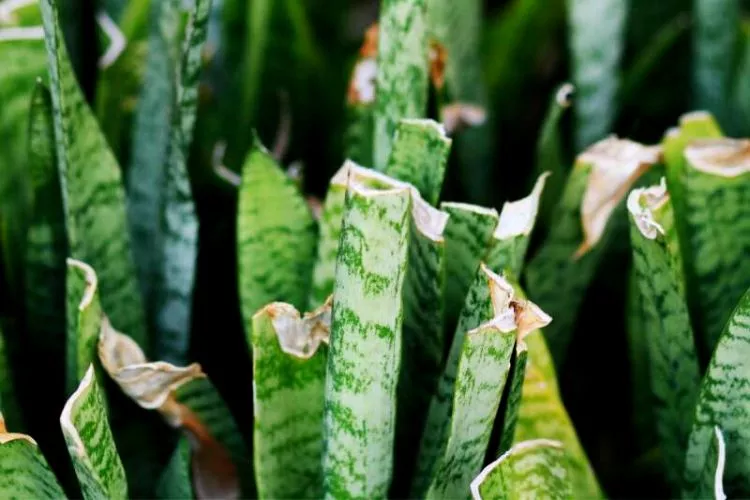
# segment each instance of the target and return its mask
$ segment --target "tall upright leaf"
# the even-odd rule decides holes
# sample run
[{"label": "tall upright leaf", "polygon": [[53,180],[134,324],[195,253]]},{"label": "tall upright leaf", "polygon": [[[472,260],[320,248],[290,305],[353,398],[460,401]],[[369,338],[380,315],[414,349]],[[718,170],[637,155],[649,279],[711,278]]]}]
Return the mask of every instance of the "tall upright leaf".
[{"label": "tall upright leaf", "polygon": [[396,411],[396,390],[401,352],[402,302],[402,288],[406,272],[410,188],[403,187],[380,190],[354,185],[348,192],[336,269],[330,348],[326,376],[324,425],[326,441],[323,462],[325,496],[330,497],[354,496],[379,498],[386,497],[391,480]]},{"label": "tall upright leaf", "polygon": [[102,303],[115,324],[128,331],[142,344],[148,343],[144,314],[131,254],[130,242],[126,227],[125,200],[119,167],[79,87],[68,58],[60,29],[56,1],[42,0],[41,4],[45,32],[54,116],[56,146],[71,255],[97,268],[102,284],[100,291]]},{"label": "tall upright leaf", "polygon": [[72,259],[68,259],[68,267],[66,283],[67,332],[66,375],[66,393],[71,393],[75,390],[91,364],[96,357],[96,352],[103,316],[102,308],[99,297],[99,285],[97,275],[93,269],[85,263]]},{"label": "tall upright leaf", "polygon": [[162,252],[162,283],[159,291],[157,322],[158,332],[156,352],[159,358],[182,363],[185,359],[188,349],[194,275],[197,250],[198,224],[187,167],[187,159],[193,135],[198,103],[198,86],[202,63],[202,49],[207,36],[207,24],[212,0],[196,0],[186,31],[180,66],[178,70],[169,149],[165,180],[162,218],[164,238]]},{"label": "tall upright leaf", "polygon": [[14,428],[21,428],[22,422],[21,410],[18,403],[10,361],[11,357],[8,349],[6,337],[0,328],[0,414],[7,417]]},{"label": "tall upright leaf", "polygon": [[21,434],[7,432],[2,415],[0,415],[0,472],[0,495],[4,498],[36,498],[41,500],[66,498],[65,494],[36,443],[31,437]]},{"label": "tall upright leaf", "polygon": [[374,127],[373,154],[374,169],[385,170],[392,146],[393,137],[398,121],[404,118],[423,118],[426,112],[428,92],[428,77],[426,0],[384,0],[380,7]]},{"label": "tall upright leaf", "polygon": [[627,0],[568,0],[568,10],[569,40],[573,70],[573,80],[577,93],[574,109],[576,121],[575,144],[578,152],[602,139],[611,132],[618,112],[618,96],[620,80],[621,64],[625,41],[625,31],[628,6]]}]

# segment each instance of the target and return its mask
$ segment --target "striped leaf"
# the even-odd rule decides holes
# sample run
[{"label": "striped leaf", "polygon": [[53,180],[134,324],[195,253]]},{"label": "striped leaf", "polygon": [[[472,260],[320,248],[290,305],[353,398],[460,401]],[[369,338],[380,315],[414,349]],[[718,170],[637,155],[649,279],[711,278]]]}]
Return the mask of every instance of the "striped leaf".
[{"label": "striped leaf", "polygon": [[[631,241],[635,278],[643,307],[644,320],[649,327],[646,340],[648,352],[651,389],[655,397],[654,408],[657,430],[666,464],[680,463],[685,452],[700,381],[700,374],[693,333],[687,307],[680,246],[674,222],[674,213],[664,180],[661,185],[633,190],[627,203],[631,224]],[[668,466],[665,471],[673,487],[677,489],[681,480],[679,468]]]},{"label": "striped leaf", "polygon": [[693,59],[693,89],[694,107],[708,111],[716,115],[723,125],[729,119],[731,87],[740,45],[742,11],[739,0],[694,0]]},{"label": "striped leaf", "polygon": [[305,200],[293,181],[280,167],[260,143],[256,142],[244,165],[239,197],[237,226],[239,281],[242,310],[250,345],[252,317],[262,306],[275,301],[287,302],[300,309],[307,306],[316,249],[316,230],[315,223]]},{"label": "striped leaf", "polygon": [[445,170],[451,146],[451,140],[445,134],[444,128],[439,124],[431,120],[417,119],[404,119],[399,121],[395,128],[391,152],[384,171],[387,175],[409,183],[416,187],[424,199],[431,204],[436,204],[441,192]]},{"label": "striped leaf", "polygon": [[549,232],[540,250],[527,266],[526,281],[529,295],[556,320],[544,331],[557,366],[561,366],[574,330],[578,310],[606,246],[605,232],[614,212],[634,182],[659,159],[658,149],[626,140],[608,138],[592,146],[578,157],[573,170],[569,176],[561,199],[556,209]]},{"label": "striped leaf", "polygon": [[494,232],[498,225],[499,217],[496,210],[460,203],[443,202],[440,206],[441,210],[449,214],[449,218],[444,232],[445,246],[446,275],[445,294],[445,320],[444,324],[447,334],[452,334],[457,322],[467,294],[479,268],[481,259],[486,255]]},{"label": "striped leaf", "polygon": [[549,318],[533,304],[515,300],[512,284],[481,265],[467,296],[445,368],[439,382],[438,389],[431,403],[422,442],[411,496],[433,498],[454,498],[468,496],[468,485],[481,468],[510,367],[511,358],[517,336],[524,336],[531,322],[549,323]]},{"label": "striped leaf", "polygon": [[0,497],[5,498],[33,498],[41,500],[54,499],[64,499],[66,496],[35,441],[30,437],[22,434],[8,433],[1,415],[0,416],[0,472]]},{"label": "striped leaf", "polygon": [[146,345],[147,339],[144,315],[134,269],[126,226],[124,195],[119,167],[79,87],[68,58],[58,20],[57,6],[54,0],[41,0],[47,50],[53,109],[57,156],[63,194],[71,256],[88,263],[98,271],[102,285],[100,291],[102,303],[115,324],[131,333],[138,342]]},{"label": "striped leaf", "polygon": [[252,318],[253,371],[254,391],[254,453],[255,473],[259,498],[322,498],[323,470],[322,469],[324,392],[327,352],[327,348],[320,345],[321,341],[328,342],[331,316],[330,301],[317,311],[300,316],[299,312],[289,304],[274,303],[265,307]]},{"label": "striped leaf", "polygon": [[78,388],[69,399],[64,408],[59,420],[72,462],[80,485],[83,498],[87,500],[104,498],[119,499],[127,499],[127,486],[125,474],[109,425],[107,411],[102,391],[96,378],[93,364],[90,363]]},{"label": "striped leaf", "polygon": [[375,23],[367,29],[359,54],[352,71],[347,92],[346,113],[346,128],[344,134],[344,149],[345,157],[361,165],[373,165],[374,120],[375,100],[375,81],[377,74],[377,63],[378,27]]},{"label": "striped leaf", "polygon": [[726,500],[727,497],[724,491],[723,478],[726,465],[726,444],[722,433],[719,427],[714,427],[714,432],[710,442],[702,473],[693,495],[697,498],[713,498],[716,500]]},{"label": "striped leaf", "polygon": [[179,441],[167,465],[158,482],[156,489],[156,497],[160,499],[189,499],[195,497],[190,475],[191,457],[191,452],[189,438],[184,435]]},{"label": "striped leaf", "polygon": [[66,393],[70,394],[74,391],[90,366],[97,356],[97,347],[103,316],[102,308],[99,298],[99,287],[97,275],[93,268],[82,262],[69,258],[66,285],[67,291],[66,295],[67,313]]},{"label": "striped leaf", "polygon": [[402,289],[407,267],[407,245],[409,230],[410,189],[406,187],[380,190],[354,184],[348,191],[336,268],[330,347],[326,377],[324,424],[325,445],[323,463],[325,497],[349,497],[386,498],[391,479],[396,410],[396,389],[401,352],[402,302]]},{"label": "striped leaf", "polygon": [[392,147],[392,142],[398,121],[404,118],[423,118],[427,110],[428,78],[426,0],[384,0],[380,7],[374,125],[373,154],[373,164],[376,169],[385,170]]},{"label": "striped leaf", "polygon": [[687,496],[696,497],[702,492],[713,491],[713,482],[708,481],[704,471],[716,460],[710,451],[715,434],[715,427],[720,428],[726,443],[726,468],[724,472],[724,486],[729,497],[744,497],[750,495],[750,464],[747,459],[750,449],[750,427],[748,423],[750,392],[750,290],[739,302],[722,333],[702,382],[686,455],[683,493]]},{"label": "striped leaf", "polygon": [[524,265],[530,237],[535,225],[540,202],[542,198],[548,173],[543,173],[538,179],[530,195],[518,201],[505,203],[499,217],[499,221],[490,241],[488,250],[484,260],[488,267],[494,272],[500,274],[508,272],[515,278],[520,276]]},{"label": "striped leaf", "polygon": [[520,443],[529,440],[542,438],[555,440],[561,442],[569,456],[569,472],[575,498],[602,498],[603,496],[596,477],[561,399],[553,362],[542,331],[531,332],[524,340],[528,347],[528,358],[514,438],[514,443]]},{"label": "striped leaf", "polygon": [[175,98],[175,72],[177,67],[180,36],[180,0],[165,0],[151,4],[147,54],[145,62],[144,80],[134,115],[129,167],[127,173],[127,197],[130,234],[133,242],[133,254],[150,326],[154,324],[155,293],[160,280],[162,223],[161,215],[165,181],[165,170],[170,138],[170,128]]},{"label": "striped leaf", "polygon": [[211,0],[196,0],[186,31],[180,65],[177,71],[177,81],[165,178],[162,219],[163,240],[162,255],[162,281],[158,295],[157,332],[156,353],[159,358],[179,362],[185,361],[189,344],[190,316],[197,249],[198,225],[187,168],[187,160],[196,119],[198,99],[198,86],[202,63],[202,49],[206,39]]},{"label": "striped leaf", "polygon": [[560,500],[574,498],[568,470],[568,459],[562,444],[556,441],[540,439],[519,443],[498,459],[487,466],[475,479],[470,486],[473,500],[487,500],[501,498],[505,499],[540,498]]},{"label": "striped leaf", "polygon": [[575,143],[577,151],[582,151],[593,143],[602,139],[610,133],[619,110],[617,100],[620,83],[621,61],[625,43],[625,31],[628,8],[628,0],[567,0],[570,49],[573,69],[573,82],[576,88],[576,98],[574,109],[576,122],[575,133]]}]

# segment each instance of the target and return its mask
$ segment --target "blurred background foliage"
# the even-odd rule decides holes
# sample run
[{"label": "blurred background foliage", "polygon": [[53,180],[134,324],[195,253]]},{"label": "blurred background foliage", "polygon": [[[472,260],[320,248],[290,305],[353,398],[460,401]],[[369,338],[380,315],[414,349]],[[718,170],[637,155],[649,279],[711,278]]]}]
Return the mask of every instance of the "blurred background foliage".
[{"label": "blurred background foliage", "polygon": [[[276,146],[285,165],[300,164],[304,188],[311,196],[323,196],[330,177],[343,161],[347,86],[366,30],[378,17],[378,0],[214,0],[201,89],[198,123],[190,157],[190,170],[200,223],[200,242],[194,302],[191,351],[229,402],[240,422],[251,418],[250,380],[238,380],[234,373],[250,373],[237,296],[235,243],[236,187],[215,173],[217,162],[237,173],[257,131],[264,144]],[[537,140],[555,88],[574,77],[565,0],[484,0],[480,32],[481,76],[488,114],[489,160],[475,163],[459,161],[460,147],[454,147],[442,200],[481,202],[500,208],[504,201],[525,196],[533,179]],[[604,487],[610,496],[667,495],[650,437],[637,435],[630,387],[638,369],[638,360],[629,360],[624,309],[630,254],[626,241],[610,249],[586,298],[561,381],[565,401]],[[679,115],[695,107],[692,67],[695,60],[694,37],[697,15],[690,0],[619,0],[626,19],[621,31],[597,39],[602,47],[622,48],[616,71],[616,94],[610,109],[600,110],[612,116],[611,132],[646,143],[657,143]],[[77,0],[60,2],[68,46],[81,84],[121,165],[129,165],[131,124],[143,76],[150,20],[148,0]],[[0,44],[0,165],[3,170],[0,198],[3,268],[0,307],[16,310],[13,302],[20,296],[13,263],[18,257],[13,234],[22,227],[29,187],[22,171],[26,132],[16,126],[27,113],[34,77],[45,74],[45,53],[32,50],[23,58],[5,58]],[[729,112],[713,109],[730,135],[747,135],[750,122],[750,78],[738,78]],[[102,69],[96,64],[109,42],[95,18],[103,7],[127,38],[127,47],[114,64]],[[562,121],[564,164],[571,165],[578,150],[573,112]],[[743,0],[742,32],[735,42],[747,48],[750,37],[750,0]],[[750,75],[750,50],[737,48],[736,70]],[[602,27],[608,25],[610,13],[604,13]]]}]

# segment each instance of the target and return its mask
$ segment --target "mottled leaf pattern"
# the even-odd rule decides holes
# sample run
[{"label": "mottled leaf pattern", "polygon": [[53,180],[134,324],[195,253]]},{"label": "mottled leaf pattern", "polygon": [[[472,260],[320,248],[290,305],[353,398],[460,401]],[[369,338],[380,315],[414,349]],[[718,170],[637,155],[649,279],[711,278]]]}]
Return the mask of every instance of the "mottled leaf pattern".
[{"label": "mottled leaf pattern", "polygon": [[99,286],[96,273],[91,267],[80,261],[69,259],[66,284],[67,292],[66,300],[67,306],[67,333],[66,392],[71,393],[75,390],[90,365],[97,357],[97,348],[103,315],[102,307],[99,298]]},{"label": "mottled leaf pattern", "polygon": [[4,498],[33,498],[41,500],[67,498],[50,467],[36,444],[28,439],[21,438],[6,440],[5,436],[0,435],[0,495]]}]

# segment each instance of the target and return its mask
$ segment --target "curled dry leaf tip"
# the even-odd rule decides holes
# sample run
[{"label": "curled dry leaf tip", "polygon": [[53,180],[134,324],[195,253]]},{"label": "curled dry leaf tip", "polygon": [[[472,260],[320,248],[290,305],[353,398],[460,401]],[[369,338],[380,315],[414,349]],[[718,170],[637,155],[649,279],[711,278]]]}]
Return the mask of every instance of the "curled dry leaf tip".
[{"label": "curled dry leaf tip", "polygon": [[664,236],[665,232],[663,228],[655,219],[653,212],[662,206],[669,200],[669,195],[666,184],[666,179],[662,177],[660,184],[646,188],[633,189],[628,197],[627,202],[627,208],[632,216],[636,226],[644,237],[653,240],[660,234]]}]

